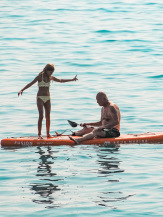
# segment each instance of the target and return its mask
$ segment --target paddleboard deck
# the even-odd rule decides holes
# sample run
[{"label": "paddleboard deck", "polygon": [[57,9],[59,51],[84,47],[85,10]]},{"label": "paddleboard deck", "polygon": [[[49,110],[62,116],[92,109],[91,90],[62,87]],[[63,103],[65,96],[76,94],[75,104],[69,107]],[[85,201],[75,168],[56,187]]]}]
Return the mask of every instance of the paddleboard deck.
[{"label": "paddleboard deck", "polygon": [[[153,132],[155,133],[147,132],[149,133],[135,134],[123,134],[119,137],[115,138],[98,138],[82,142],[83,145],[103,145],[116,144],[135,144],[150,143],[155,144],[159,143],[163,144],[163,132]],[[1,146],[18,146],[22,147],[31,146],[50,146],[69,145],[74,145],[74,141],[70,140],[68,136],[64,135],[60,136],[55,136],[52,138],[43,137],[43,139],[38,139],[38,137],[22,137],[6,138],[1,140]],[[75,136],[72,138],[80,138],[76,136]]]}]

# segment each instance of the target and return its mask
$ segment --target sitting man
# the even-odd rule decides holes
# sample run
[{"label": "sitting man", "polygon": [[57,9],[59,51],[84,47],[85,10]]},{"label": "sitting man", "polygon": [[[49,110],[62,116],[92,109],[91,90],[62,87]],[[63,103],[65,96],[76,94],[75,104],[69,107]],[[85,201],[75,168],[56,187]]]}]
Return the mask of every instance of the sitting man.
[{"label": "sitting man", "polygon": [[[86,140],[92,139],[95,138],[108,138],[119,137],[120,135],[120,119],[121,117],[119,107],[115,104],[108,100],[108,99],[107,95],[103,92],[99,92],[96,96],[97,104],[98,102],[99,106],[102,106],[101,113],[101,120],[97,122],[89,123],[84,123],[80,125],[84,128],[83,129],[72,134],[73,135],[68,137],[75,142],[77,144],[79,144]],[[82,136],[81,138],[73,139],[72,136]],[[88,127],[91,126],[93,127]]]}]

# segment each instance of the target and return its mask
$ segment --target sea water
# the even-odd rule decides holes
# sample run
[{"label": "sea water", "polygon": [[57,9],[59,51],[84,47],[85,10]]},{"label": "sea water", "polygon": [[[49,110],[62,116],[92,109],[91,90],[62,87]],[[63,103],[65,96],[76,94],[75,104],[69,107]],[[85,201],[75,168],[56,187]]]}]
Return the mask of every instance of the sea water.
[{"label": "sea water", "polygon": [[[0,48],[0,139],[8,137],[37,135],[37,127],[38,113],[36,104],[37,84],[24,91],[23,95],[18,97],[17,93],[27,84],[32,81],[48,62],[53,63],[55,67],[54,77],[67,79],[72,78],[77,74],[79,80],[75,82],[63,83],[52,82],[50,87],[52,108],[51,113],[51,134],[55,134],[55,131],[61,132],[67,129],[78,130],[70,127],[67,121],[69,119],[79,123],[96,121],[100,119],[100,108],[96,102],[96,94],[100,91],[105,91],[110,100],[117,104],[121,111],[121,133],[139,133],[163,131],[162,106],[163,78],[162,71],[163,49],[163,39],[162,35],[163,29],[163,5],[161,0],[152,1],[128,0],[113,1],[69,0],[39,0],[35,1],[29,0],[1,0],[0,5],[0,37],[1,41]],[[118,147],[83,146],[81,145],[73,147],[64,146],[56,147],[0,148],[0,216],[56,216],[60,217],[107,216],[163,216],[162,204],[163,200],[163,168],[162,160],[163,152],[162,145],[147,144],[127,145],[123,144]],[[45,121],[44,119],[42,133],[46,135]]]}]

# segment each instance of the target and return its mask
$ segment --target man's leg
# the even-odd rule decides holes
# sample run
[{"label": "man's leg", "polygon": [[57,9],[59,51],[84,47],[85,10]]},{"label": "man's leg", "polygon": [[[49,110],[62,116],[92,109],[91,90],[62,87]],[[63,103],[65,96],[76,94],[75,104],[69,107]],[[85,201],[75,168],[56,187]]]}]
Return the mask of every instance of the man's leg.
[{"label": "man's leg", "polygon": [[92,132],[91,132],[87,134],[81,138],[75,139],[70,136],[69,138],[75,142],[77,144],[79,144],[83,142],[84,141],[92,139],[96,137],[104,138],[106,133],[105,132],[105,131],[97,129],[93,129]]},{"label": "man's leg", "polygon": [[95,129],[92,127],[83,127],[83,129],[75,132],[71,135],[74,136],[82,136],[86,134],[90,133]]}]

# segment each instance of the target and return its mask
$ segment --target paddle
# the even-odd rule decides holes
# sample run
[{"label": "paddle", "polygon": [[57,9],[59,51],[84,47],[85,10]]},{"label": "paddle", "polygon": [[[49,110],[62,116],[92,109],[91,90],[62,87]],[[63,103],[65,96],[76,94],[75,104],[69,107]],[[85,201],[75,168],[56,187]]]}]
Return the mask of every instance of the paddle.
[{"label": "paddle", "polygon": [[[68,120],[67,120],[71,127],[77,127],[79,125],[81,124],[78,124],[75,122]],[[56,136],[60,136],[64,134],[63,133],[69,130],[70,131],[73,133],[74,132],[68,129],[65,130],[61,133],[59,133],[56,131],[55,130]]]},{"label": "paddle", "polygon": [[79,126],[77,125],[81,125],[73,121],[67,120],[71,127],[74,127],[72,128]]},{"label": "paddle", "polygon": [[62,133],[59,133],[56,131],[55,130],[56,136],[62,136],[64,132],[65,133],[67,131],[71,131],[72,133],[74,132],[69,129],[64,130]]},{"label": "paddle", "polygon": [[[79,126],[77,125],[81,126],[82,126],[82,125],[75,122],[73,121],[67,120],[71,127],[74,127],[72,128]],[[87,127],[87,125],[83,125],[85,127]]]},{"label": "paddle", "polygon": [[[82,126],[81,124],[79,124],[73,121],[67,120],[71,127],[74,127],[72,128],[79,126],[77,125]],[[60,136],[64,134],[63,133],[69,130],[70,131],[73,133],[74,132],[69,129],[64,130],[62,133],[59,133],[56,131],[55,130],[56,136]],[[85,126],[86,128],[89,126],[86,125],[83,125],[84,128]]]}]

